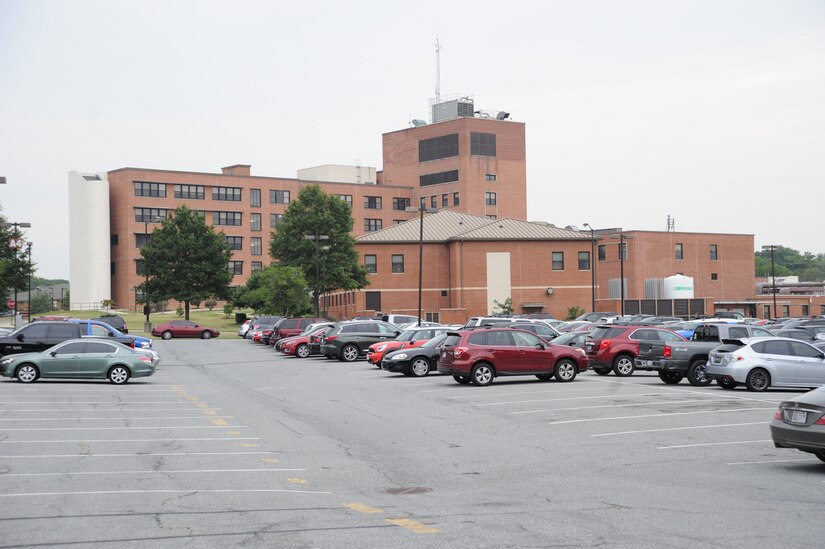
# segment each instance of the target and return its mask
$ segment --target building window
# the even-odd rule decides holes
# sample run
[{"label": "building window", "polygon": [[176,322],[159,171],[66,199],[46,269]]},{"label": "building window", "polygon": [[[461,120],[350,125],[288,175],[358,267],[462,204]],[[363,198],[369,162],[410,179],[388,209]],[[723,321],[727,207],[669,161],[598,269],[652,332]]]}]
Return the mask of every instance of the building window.
[{"label": "building window", "polygon": [[492,206],[496,205],[497,201],[496,193],[494,192],[485,192],[485,204],[488,206]]},{"label": "building window", "polygon": [[557,271],[564,271],[564,252],[552,252],[552,270]]},{"label": "building window", "polygon": [[373,274],[377,273],[377,255],[368,254],[364,256],[364,265],[367,272]]},{"label": "building window", "polygon": [[404,254],[392,254],[392,268],[391,273],[404,273]]},{"label": "building window", "polygon": [[458,134],[448,135],[419,141],[419,162],[423,162],[456,156],[459,154],[459,143]]},{"label": "building window", "polygon": [[442,208],[447,208],[449,205],[449,195],[447,194],[442,194],[441,197],[441,204]]},{"label": "building window", "polygon": [[807,305],[802,305],[802,317],[806,317],[809,316],[809,306]]},{"label": "building window", "polygon": [[496,135],[492,134],[471,132],[471,155],[496,156]]},{"label": "building window", "polygon": [[590,252],[586,251],[579,251],[578,254],[578,269],[582,271],[589,271],[591,267],[590,266]]},{"label": "building window", "polygon": [[820,314],[825,315],[825,305],[820,305]]},{"label": "building window", "polygon": [[261,270],[263,266],[262,262],[258,261],[252,261],[251,264],[251,271],[254,272]]},{"label": "building window", "polygon": [[119,239],[117,234],[114,234],[110,236],[110,246],[117,246],[119,243]]},{"label": "building window", "polygon": [[600,244],[597,249],[598,257],[598,261],[605,261],[606,259],[606,245],[602,244]]},{"label": "building window", "polygon": [[426,207],[426,197],[420,197],[419,203],[419,207],[422,209],[425,209]]},{"label": "building window", "polygon": [[284,214],[270,214],[270,227],[273,228],[277,226],[282,220]]},{"label": "building window", "polygon": [[420,183],[420,186],[426,186],[444,183],[454,182],[459,180],[459,174],[458,170],[450,170],[450,171],[421,175],[419,179]]},{"label": "building window", "polygon": [[766,320],[767,319],[771,318],[771,310],[770,305],[765,304],[764,306],[763,304],[763,316]]},{"label": "building window", "polygon": [[393,210],[401,211],[405,211],[410,205],[410,198],[393,198]]},{"label": "building window", "polygon": [[212,192],[212,199],[222,201],[241,201],[241,188],[237,187],[213,187]]},{"label": "building window", "polygon": [[382,209],[382,197],[378,196],[364,196],[364,209]]},{"label": "building window", "polygon": [[788,305],[783,305],[782,308],[783,313],[783,317],[789,317],[790,315],[790,306]]},{"label": "building window", "polygon": [[434,195],[430,197],[430,206],[432,209],[436,209],[437,207],[437,195]]},{"label": "building window", "polygon": [[146,275],[145,269],[145,265],[144,260],[140,259],[136,259],[135,262],[136,270],[136,274],[142,276]]},{"label": "building window", "polygon": [[372,232],[377,231],[382,229],[382,219],[374,219],[366,218],[364,221],[364,227],[366,232]]},{"label": "building window", "polygon": [[251,255],[258,256],[262,255],[262,237],[251,237],[250,244]]},{"label": "building window", "polygon": [[428,312],[426,313],[425,314],[425,321],[429,322],[440,323],[440,313],[436,312]]},{"label": "building window", "polygon": [[345,202],[351,207],[352,207],[352,195],[340,194],[336,195],[336,196]]},{"label": "building window", "polygon": [[166,198],[166,184],[160,183],[134,182],[135,196],[152,197],[159,197]]},{"label": "building window", "polygon": [[711,280],[714,281],[718,280],[718,273],[713,272],[712,274],[711,272]]},{"label": "building window", "polygon": [[204,199],[205,195],[205,187],[198,185],[182,185],[176,184],[174,187],[174,197],[181,199]]},{"label": "building window", "polygon": [[238,236],[225,236],[226,241],[227,245],[230,250],[242,250],[242,237]]},{"label": "building window", "polygon": [[231,274],[236,275],[243,275],[243,261],[228,261],[228,269]]},{"label": "building window", "polygon": [[453,206],[459,206],[460,202],[460,193],[458,192],[454,192],[453,195]]},{"label": "building window", "polygon": [[250,207],[261,207],[261,189],[250,189]]},{"label": "building window", "polygon": [[150,240],[150,234],[142,233],[135,233],[135,237],[136,247],[140,248],[147,244]]},{"label": "building window", "polygon": [[250,231],[262,231],[262,218],[260,213],[250,213]]},{"label": "building window", "polygon": [[135,208],[135,221],[142,223],[154,223],[167,219],[167,210],[162,208]]},{"label": "building window", "polygon": [[393,219],[393,225],[396,225],[404,222],[406,220],[397,219]]},{"label": "building window", "polygon": [[675,246],[675,259],[678,260],[682,260],[684,259],[683,252],[683,245],[680,243],[676,243]]},{"label": "building window", "polygon": [[714,261],[718,260],[718,248],[716,244],[711,244],[710,247],[710,258],[713,262]]},{"label": "building window", "polygon": [[278,190],[270,190],[270,203],[279,204],[290,204],[290,191]]},{"label": "building window", "polygon": [[486,217],[489,219],[493,220],[497,219],[497,216],[493,214],[488,214]]},{"label": "building window", "polygon": [[242,226],[242,212],[235,212],[215,211],[212,212],[213,218],[213,225]]},{"label": "building window", "polygon": [[620,242],[619,247],[619,256],[620,260],[625,261],[629,260],[628,259],[628,246],[627,242]]},{"label": "building window", "polygon": [[484,179],[487,181],[496,181],[497,179],[497,175],[495,174],[491,174],[487,173],[484,175]]}]

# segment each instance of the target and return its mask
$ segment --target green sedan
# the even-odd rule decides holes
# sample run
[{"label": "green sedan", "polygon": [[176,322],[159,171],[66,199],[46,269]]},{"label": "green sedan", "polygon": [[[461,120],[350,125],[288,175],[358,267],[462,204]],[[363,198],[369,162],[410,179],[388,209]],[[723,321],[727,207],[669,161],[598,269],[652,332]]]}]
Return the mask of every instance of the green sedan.
[{"label": "green sedan", "polygon": [[132,377],[143,377],[152,375],[156,369],[151,356],[118,343],[101,340],[84,338],[68,340],[41,352],[9,355],[0,359],[0,376],[12,378],[16,377],[21,383],[30,383],[42,378],[106,379],[115,384],[124,384]]}]

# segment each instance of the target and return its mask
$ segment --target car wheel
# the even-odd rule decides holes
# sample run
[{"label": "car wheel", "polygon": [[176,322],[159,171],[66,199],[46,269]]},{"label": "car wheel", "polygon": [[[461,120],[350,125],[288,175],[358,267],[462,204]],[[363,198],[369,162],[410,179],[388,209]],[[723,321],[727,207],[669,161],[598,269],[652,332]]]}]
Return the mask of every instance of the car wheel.
[{"label": "car wheel", "polygon": [[307,344],[300,344],[296,349],[295,353],[298,358],[307,358],[310,354],[310,350]]},{"label": "car wheel", "polygon": [[679,372],[659,371],[658,375],[661,381],[667,384],[677,384],[683,379],[683,375]]},{"label": "car wheel", "polygon": [[551,380],[553,376],[550,374],[537,374],[536,377],[537,378],[542,381],[549,381]]},{"label": "car wheel", "polygon": [[611,370],[610,369],[602,368],[595,368],[593,369],[598,375],[605,376],[609,374]]},{"label": "car wheel", "polygon": [[168,330],[167,330],[163,332],[161,336],[163,340],[170,340],[172,337],[172,332]]},{"label": "car wheel", "polygon": [[574,380],[577,374],[577,365],[573,362],[571,360],[563,359],[556,364],[554,371],[555,379],[560,382],[569,382]]},{"label": "car wheel", "polygon": [[486,363],[479,363],[472,368],[470,377],[472,382],[477,386],[487,386],[491,384],[494,376],[492,367]]},{"label": "car wheel", "polygon": [[817,451],[814,455],[819,459],[824,462],[825,462],[825,451],[821,451]]},{"label": "car wheel", "polygon": [[357,346],[353,345],[347,345],[342,348],[340,355],[340,360],[348,362],[354,362],[359,356],[359,351]]},{"label": "car wheel", "polygon": [[454,375],[453,378],[457,383],[462,384],[469,384],[472,380],[467,376]]},{"label": "car wheel", "polygon": [[31,364],[24,364],[19,366],[16,372],[16,376],[19,382],[26,383],[30,383],[35,381],[39,378],[40,374],[39,369],[35,365]]},{"label": "car wheel", "polygon": [[409,367],[409,371],[411,375],[416,377],[420,377],[428,375],[430,368],[430,363],[426,358],[422,357],[416,357],[412,362]]},{"label": "car wheel", "polygon": [[692,362],[687,372],[687,377],[689,382],[692,386],[701,387],[708,386],[713,380],[706,375],[706,370],[707,360],[703,359],[700,359]]},{"label": "car wheel", "polygon": [[201,339],[210,339],[212,338],[212,334],[210,331],[206,330],[204,330],[201,334]]},{"label": "car wheel", "polygon": [[739,384],[731,379],[725,378],[719,378],[717,381],[718,385],[724,389],[731,390],[735,388]]},{"label": "car wheel", "polygon": [[770,376],[768,372],[761,368],[756,368],[749,372],[745,382],[746,388],[750,391],[765,391],[770,385]]},{"label": "car wheel", "polygon": [[130,376],[130,372],[127,368],[123,366],[118,365],[111,368],[107,374],[107,378],[114,384],[118,385],[123,384],[127,382]]},{"label": "car wheel", "polygon": [[613,371],[617,376],[624,377],[632,375],[635,370],[635,366],[633,358],[629,355],[625,354],[621,354],[614,359],[613,366]]}]

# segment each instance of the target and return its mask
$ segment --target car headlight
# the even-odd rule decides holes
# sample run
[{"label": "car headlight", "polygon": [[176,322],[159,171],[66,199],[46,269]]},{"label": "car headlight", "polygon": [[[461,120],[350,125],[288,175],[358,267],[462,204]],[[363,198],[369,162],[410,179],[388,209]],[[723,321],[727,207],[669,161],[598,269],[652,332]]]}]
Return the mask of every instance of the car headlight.
[{"label": "car headlight", "polygon": [[385,344],[381,345],[378,345],[375,350],[378,352],[383,351],[388,346]]},{"label": "car headlight", "polygon": [[399,353],[392,356],[391,356],[389,360],[403,360],[407,359],[408,355],[405,353]]},{"label": "car headlight", "polygon": [[14,357],[10,356],[6,357],[5,357],[0,360],[0,364],[5,365],[12,363],[15,359]]}]

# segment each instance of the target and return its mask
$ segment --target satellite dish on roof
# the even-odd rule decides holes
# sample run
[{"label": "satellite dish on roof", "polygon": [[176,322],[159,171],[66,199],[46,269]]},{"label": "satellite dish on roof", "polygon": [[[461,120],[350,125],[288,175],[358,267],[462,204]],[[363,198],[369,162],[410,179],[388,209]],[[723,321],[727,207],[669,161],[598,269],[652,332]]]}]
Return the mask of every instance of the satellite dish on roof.
[{"label": "satellite dish on roof", "polygon": [[421,119],[412,119],[411,124],[415,127],[420,127],[428,124],[426,121]]}]

